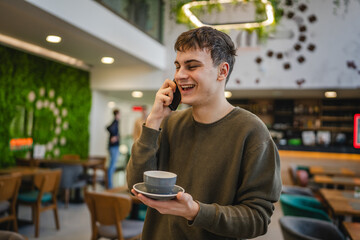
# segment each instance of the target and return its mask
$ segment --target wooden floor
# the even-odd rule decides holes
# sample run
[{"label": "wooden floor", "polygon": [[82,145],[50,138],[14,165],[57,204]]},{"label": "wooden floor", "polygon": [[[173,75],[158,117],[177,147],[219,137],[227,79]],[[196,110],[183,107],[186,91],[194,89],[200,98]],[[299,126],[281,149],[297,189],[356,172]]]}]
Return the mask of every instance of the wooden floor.
[{"label": "wooden floor", "polygon": [[[85,240],[89,240],[91,235],[90,222],[90,218],[88,210],[85,204],[71,204],[66,210],[63,204],[59,202],[60,231],[56,231],[53,215],[51,211],[42,213],[40,221],[40,237],[37,239],[56,240],[70,239]],[[335,155],[329,155],[328,158],[320,158],[316,155],[298,154],[281,153],[281,168],[283,184],[290,184],[290,181],[288,173],[288,167],[293,163],[300,165],[319,165],[338,166],[339,162],[342,166],[360,170],[360,164],[359,160],[349,159],[341,159],[341,157],[332,157]],[[282,213],[279,203],[275,203],[275,211],[267,233],[263,236],[254,238],[258,240],[281,240],[283,239],[279,225],[279,220],[283,214]],[[19,227],[19,233],[27,236],[29,240],[36,239],[34,236],[34,225],[28,225]],[[30,218],[30,209],[20,208],[21,218]],[[118,184],[122,184],[124,177],[120,176],[117,181]]]}]

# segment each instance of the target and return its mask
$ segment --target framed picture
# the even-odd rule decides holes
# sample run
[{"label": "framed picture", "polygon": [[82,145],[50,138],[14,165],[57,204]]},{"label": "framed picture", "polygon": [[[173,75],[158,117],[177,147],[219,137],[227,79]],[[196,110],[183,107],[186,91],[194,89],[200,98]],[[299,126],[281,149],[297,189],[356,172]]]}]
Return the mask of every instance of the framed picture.
[{"label": "framed picture", "polygon": [[354,117],[354,133],[353,144],[355,148],[360,148],[360,114],[355,114]]}]

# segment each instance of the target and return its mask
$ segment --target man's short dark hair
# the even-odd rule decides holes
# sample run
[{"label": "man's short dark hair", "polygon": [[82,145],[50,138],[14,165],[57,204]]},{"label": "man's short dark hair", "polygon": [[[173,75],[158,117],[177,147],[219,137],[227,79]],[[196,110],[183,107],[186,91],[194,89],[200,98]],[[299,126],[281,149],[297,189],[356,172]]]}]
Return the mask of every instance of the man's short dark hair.
[{"label": "man's short dark hair", "polygon": [[214,66],[217,66],[223,62],[227,62],[229,65],[229,72],[226,81],[227,84],[234,65],[236,53],[236,50],[233,42],[230,37],[226,34],[213,28],[209,27],[200,27],[184,32],[178,37],[174,46],[175,51],[183,52],[189,50],[194,50],[198,49],[202,50],[205,49],[210,51]]},{"label": "man's short dark hair", "polygon": [[120,113],[119,109],[114,109],[113,112],[114,117],[118,114]]}]

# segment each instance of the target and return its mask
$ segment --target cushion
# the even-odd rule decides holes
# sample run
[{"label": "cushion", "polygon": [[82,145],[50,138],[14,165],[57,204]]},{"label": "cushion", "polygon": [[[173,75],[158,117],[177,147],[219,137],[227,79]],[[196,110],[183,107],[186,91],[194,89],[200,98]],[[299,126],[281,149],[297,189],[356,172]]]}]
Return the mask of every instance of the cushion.
[{"label": "cushion", "polygon": [[11,204],[7,201],[0,201],[0,215],[2,215],[9,209],[10,205]]},{"label": "cushion", "polygon": [[[32,191],[23,193],[19,193],[18,198],[18,200],[26,202],[36,202],[39,192],[38,190],[34,190]],[[44,193],[42,197],[42,202],[47,202],[51,200],[52,198],[52,197],[51,193]]]}]

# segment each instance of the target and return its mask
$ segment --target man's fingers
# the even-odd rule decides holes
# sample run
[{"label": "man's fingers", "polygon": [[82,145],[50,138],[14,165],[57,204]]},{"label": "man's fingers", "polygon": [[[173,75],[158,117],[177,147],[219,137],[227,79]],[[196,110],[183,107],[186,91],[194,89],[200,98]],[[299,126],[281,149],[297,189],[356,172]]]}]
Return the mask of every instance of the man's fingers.
[{"label": "man's fingers", "polygon": [[159,90],[158,95],[157,93],[157,98],[166,106],[170,105],[172,101],[173,97],[173,93],[171,88],[169,86],[168,88]]},{"label": "man's fingers", "polygon": [[166,79],[163,84],[161,88],[164,89],[165,89],[169,87],[171,88],[172,92],[175,92],[176,88],[176,84],[171,80],[170,79]]}]

